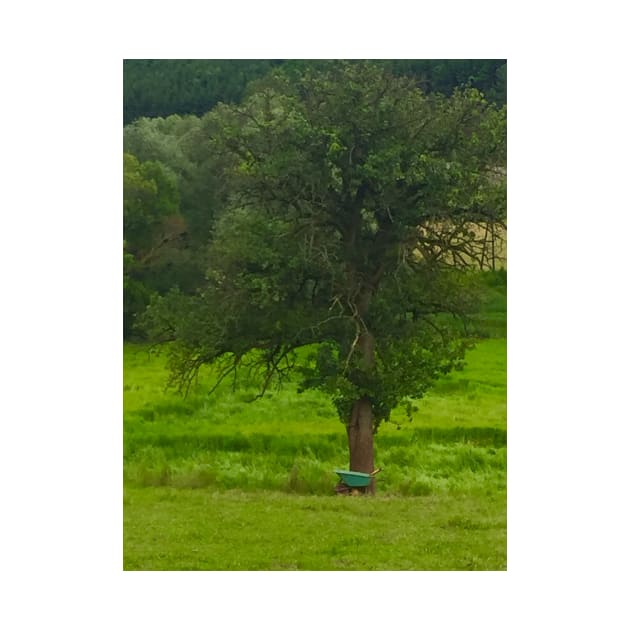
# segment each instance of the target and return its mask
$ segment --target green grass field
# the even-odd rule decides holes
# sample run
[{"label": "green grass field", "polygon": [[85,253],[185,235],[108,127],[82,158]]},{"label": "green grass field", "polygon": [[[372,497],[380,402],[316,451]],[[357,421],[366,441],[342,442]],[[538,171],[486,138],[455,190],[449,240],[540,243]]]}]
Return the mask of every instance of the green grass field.
[{"label": "green grass field", "polygon": [[124,502],[125,526],[125,570],[498,570],[506,567],[505,494],[497,492],[488,497],[443,495],[406,498],[382,495],[374,498],[323,496],[294,496],[268,491],[251,492],[162,488],[126,489]]},{"label": "green grass field", "polygon": [[328,399],[315,392],[298,393],[291,385],[250,404],[255,388],[233,391],[226,385],[208,397],[212,374],[205,372],[187,399],[163,388],[167,377],[165,357],[149,353],[146,346],[125,345],[124,360],[124,569],[131,570],[500,570],[506,569],[506,382],[505,295],[500,289],[488,303],[486,321],[494,335],[479,342],[469,354],[465,370],[445,376],[419,404],[415,419],[409,424],[402,410],[381,427],[375,439],[375,462],[381,468],[375,497],[334,496],[335,468],[348,468],[345,431]]}]

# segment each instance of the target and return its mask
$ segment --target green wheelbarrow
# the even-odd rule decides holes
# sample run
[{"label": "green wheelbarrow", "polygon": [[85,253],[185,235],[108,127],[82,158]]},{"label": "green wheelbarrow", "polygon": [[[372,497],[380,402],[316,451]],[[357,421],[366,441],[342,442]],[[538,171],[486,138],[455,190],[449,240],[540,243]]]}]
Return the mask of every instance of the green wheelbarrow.
[{"label": "green wheelbarrow", "polygon": [[340,483],[336,486],[335,491],[339,494],[360,494],[359,488],[364,488],[368,486],[375,475],[382,470],[378,468],[371,473],[364,473],[353,471],[335,469],[335,473],[340,477]]}]

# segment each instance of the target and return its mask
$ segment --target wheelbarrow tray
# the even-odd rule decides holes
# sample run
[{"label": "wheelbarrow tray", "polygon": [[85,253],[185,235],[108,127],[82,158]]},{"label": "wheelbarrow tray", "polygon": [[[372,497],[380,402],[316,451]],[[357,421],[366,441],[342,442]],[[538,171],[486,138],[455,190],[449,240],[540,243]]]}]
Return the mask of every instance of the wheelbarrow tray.
[{"label": "wheelbarrow tray", "polygon": [[343,470],[337,470],[333,471],[338,475],[345,484],[351,487],[363,487],[368,486],[372,478],[372,475],[365,473]]}]

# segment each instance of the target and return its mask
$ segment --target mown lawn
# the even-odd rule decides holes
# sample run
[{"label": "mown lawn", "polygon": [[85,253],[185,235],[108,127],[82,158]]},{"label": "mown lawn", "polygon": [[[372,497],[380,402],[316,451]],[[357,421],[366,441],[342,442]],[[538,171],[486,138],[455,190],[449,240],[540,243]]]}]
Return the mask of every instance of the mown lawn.
[{"label": "mown lawn", "polygon": [[428,496],[407,498],[382,496],[372,498],[331,496],[295,496],[265,491],[250,493],[235,491],[190,490],[167,488],[148,488],[125,490],[125,548],[124,569],[130,570],[506,570],[506,507],[504,494],[481,497]]}]

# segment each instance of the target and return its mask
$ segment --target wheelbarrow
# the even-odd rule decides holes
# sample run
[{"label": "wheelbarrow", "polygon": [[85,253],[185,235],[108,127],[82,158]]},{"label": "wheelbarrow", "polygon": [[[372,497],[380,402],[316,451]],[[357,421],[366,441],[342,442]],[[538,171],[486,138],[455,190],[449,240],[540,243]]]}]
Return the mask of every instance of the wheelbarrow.
[{"label": "wheelbarrow", "polygon": [[335,487],[335,491],[339,494],[359,494],[360,492],[359,488],[364,488],[368,486],[374,476],[382,470],[381,468],[377,468],[371,473],[364,473],[353,471],[335,469],[335,473],[340,477],[340,483]]}]

